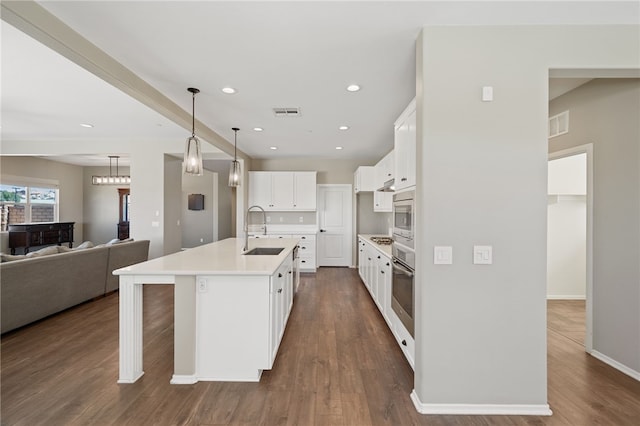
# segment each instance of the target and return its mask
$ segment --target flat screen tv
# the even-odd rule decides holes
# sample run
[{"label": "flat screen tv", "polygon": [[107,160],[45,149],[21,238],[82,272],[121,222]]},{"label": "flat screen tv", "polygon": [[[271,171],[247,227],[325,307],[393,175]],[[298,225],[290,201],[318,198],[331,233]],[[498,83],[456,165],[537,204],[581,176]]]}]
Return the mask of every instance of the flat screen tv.
[{"label": "flat screen tv", "polygon": [[191,210],[204,210],[204,195],[202,194],[189,194],[188,197],[188,209]]}]

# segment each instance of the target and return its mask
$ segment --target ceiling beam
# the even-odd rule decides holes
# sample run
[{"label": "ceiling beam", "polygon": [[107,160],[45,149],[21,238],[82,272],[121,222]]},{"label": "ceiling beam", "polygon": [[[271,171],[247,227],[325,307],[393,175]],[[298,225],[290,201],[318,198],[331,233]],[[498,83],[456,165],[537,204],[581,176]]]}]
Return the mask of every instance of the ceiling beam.
[{"label": "ceiling beam", "polygon": [[[34,1],[24,1],[1,1],[1,19],[22,31],[83,68],[187,130],[191,131],[192,115],[120,63],[93,44]],[[196,120],[199,138],[231,156],[234,152],[234,145],[198,120]],[[250,161],[250,157],[238,149],[238,157]]]}]

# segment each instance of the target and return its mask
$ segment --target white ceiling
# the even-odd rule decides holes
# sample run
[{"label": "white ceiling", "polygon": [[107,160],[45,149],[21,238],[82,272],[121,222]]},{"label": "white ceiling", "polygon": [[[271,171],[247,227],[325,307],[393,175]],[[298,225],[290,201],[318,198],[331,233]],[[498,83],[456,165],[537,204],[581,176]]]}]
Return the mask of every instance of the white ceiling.
[{"label": "white ceiling", "polygon": [[[198,87],[202,92],[196,97],[196,117],[211,129],[233,142],[231,127],[240,127],[237,147],[254,158],[307,157],[377,159],[393,148],[393,121],[415,95],[415,40],[424,25],[579,24],[637,24],[638,2],[410,2],[318,1],[314,2],[180,1],[115,2],[99,1],[45,1],[42,6],[181,107],[190,112],[192,99],[186,87]],[[3,22],[2,27],[2,139],[8,141],[48,140],[52,143],[68,139],[97,143],[122,138],[138,140],[185,139],[191,131],[182,128]],[[296,118],[275,118],[273,107],[300,107],[303,116]],[[350,82],[362,85],[362,91],[349,94],[345,89]],[[233,95],[224,95],[219,89],[230,85],[239,91]],[[81,122],[95,125],[90,129],[80,127]],[[349,131],[337,130],[340,125],[350,125]],[[250,130],[257,125],[265,129],[260,133]]]}]

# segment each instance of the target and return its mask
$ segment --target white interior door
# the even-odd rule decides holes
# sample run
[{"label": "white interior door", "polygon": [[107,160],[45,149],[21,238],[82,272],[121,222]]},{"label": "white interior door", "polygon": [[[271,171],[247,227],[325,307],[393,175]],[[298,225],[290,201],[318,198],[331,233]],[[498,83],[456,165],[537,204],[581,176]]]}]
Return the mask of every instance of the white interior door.
[{"label": "white interior door", "polygon": [[318,200],[317,205],[319,230],[317,247],[318,251],[317,260],[319,266],[352,266],[352,186],[348,184],[335,185],[318,185]]}]

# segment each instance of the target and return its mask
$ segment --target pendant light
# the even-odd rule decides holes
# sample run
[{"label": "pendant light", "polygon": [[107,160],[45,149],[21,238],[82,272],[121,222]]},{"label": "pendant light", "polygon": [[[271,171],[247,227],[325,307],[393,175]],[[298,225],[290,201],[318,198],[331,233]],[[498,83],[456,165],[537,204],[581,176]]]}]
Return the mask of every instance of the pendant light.
[{"label": "pendant light", "polygon": [[195,135],[195,96],[200,90],[196,88],[188,88],[187,90],[192,93],[192,134],[186,141],[183,164],[183,173],[199,176],[203,175],[202,153],[199,139]]},{"label": "pendant light", "polygon": [[239,161],[237,159],[237,131],[241,129],[235,127],[231,129],[235,132],[234,137],[234,159],[230,165],[229,180],[229,187],[236,187],[240,186],[241,180],[240,175],[241,177],[241,170]]},{"label": "pendant light", "polygon": [[[131,183],[131,179],[129,175],[119,175],[119,156],[111,155],[107,157],[109,157],[109,175],[95,176],[97,175],[92,176],[92,185],[116,185],[127,184],[127,185]],[[112,161],[115,159],[116,165],[116,175],[113,175],[112,170]]]}]

